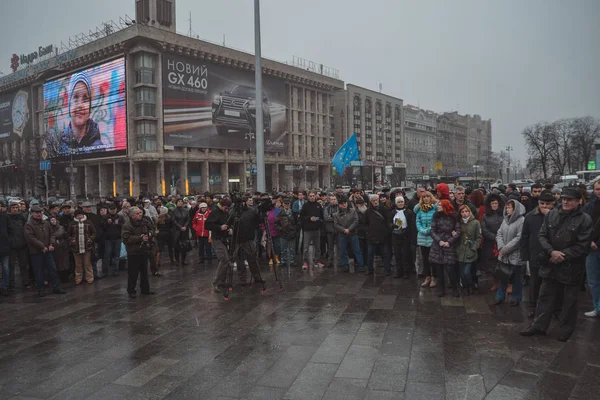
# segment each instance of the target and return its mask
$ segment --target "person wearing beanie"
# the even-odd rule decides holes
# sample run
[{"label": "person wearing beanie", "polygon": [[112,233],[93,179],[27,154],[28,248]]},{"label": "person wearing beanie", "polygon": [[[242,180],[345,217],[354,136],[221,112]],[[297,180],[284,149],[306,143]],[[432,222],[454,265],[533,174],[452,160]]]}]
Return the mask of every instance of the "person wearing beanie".
[{"label": "person wearing beanie", "polygon": [[101,135],[98,124],[91,118],[92,98],[92,82],[91,77],[87,71],[81,71],[72,75],[69,82],[68,98],[69,102],[68,106],[68,110],[70,122],[62,134],[60,146],[60,155],[68,154],[72,149],[76,154],[104,151],[104,145],[101,139]]},{"label": "person wearing beanie", "polygon": [[450,200],[446,199],[441,199],[437,205],[437,210],[433,216],[430,230],[432,241],[431,250],[429,254],[429,258],[432,268],[435,268],[437,277],[437,296],[442,297],[445,295],[444,272],[447,272],[453,291],[454,298],[459,296],[458,287],[458,270],[456,266],[456,244],[460,237],[460,226],[456,212]]},{"label": "person wearing beanie", "polygon": [[208,208],[207,203],[203,202],[199,204],[198,209],[192,221],[192,226],[198,245],[199,264],[203,264],[207,255],[206,251],[208,247],[209,237],[210,239],[210,231],[205,227],[206,221],[211,212]]}]

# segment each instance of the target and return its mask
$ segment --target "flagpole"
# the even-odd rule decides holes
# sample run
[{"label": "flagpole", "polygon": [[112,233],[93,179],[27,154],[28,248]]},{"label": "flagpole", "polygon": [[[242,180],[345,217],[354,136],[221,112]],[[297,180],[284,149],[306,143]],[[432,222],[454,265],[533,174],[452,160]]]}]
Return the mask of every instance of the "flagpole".
[{"label": "flagpole", "polygon": [[[360,183],[361,189],[365,190],[364,189],[363,187],[364,185],[364,180],[363,167],[363,163],[361,154],[361,150],[360,145],[357,145],[359,159],[360,165]],[[356,135],[356,133],[353,133],[353,135]]]}]

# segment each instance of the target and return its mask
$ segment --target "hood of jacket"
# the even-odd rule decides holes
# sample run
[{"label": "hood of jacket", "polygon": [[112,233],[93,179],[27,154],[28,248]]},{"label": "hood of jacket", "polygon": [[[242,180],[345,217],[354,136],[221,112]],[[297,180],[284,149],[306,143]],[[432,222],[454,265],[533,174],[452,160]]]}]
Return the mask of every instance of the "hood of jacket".
[{"label": "hood of jacket", "polygon": [[84,214],[83,213],[83,218],[80,220],[75,218],[74,220],[73,218],[73,222],[78,223],[80,222],[83,223],[88,220],[87,216]]},{"label": "hood of jacket", "polygon": [[498,201],[499,205],[497,213],[499,214],[503,213],[505,202],[503,198],[498,194],[494,193],[491,193],[485,197],[485,205],[486,215],[490,214],[492,212],[491,209],[491,202],[494,201]]},{"label": "hood of jacket", "polygon": [[520,217],[525,215],[526,211],[525,206],[518,201],[516,200],[508,200],[513,202],[515,206],[515,209],[513,213],[510,217],[506,214],[506,209],[504,209],[503,214],[505,220],[506,220],[507,224],[510,224],[514,222]]}]

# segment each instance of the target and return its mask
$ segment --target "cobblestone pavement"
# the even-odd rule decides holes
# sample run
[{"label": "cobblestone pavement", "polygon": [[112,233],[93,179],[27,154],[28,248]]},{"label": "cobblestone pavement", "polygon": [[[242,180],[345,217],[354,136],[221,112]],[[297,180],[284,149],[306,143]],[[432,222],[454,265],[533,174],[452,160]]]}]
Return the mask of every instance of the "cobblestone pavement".
[{"label": "cobblestone pavement", "polygon": [[[558,342],[554,325],[547,337],[521,338],[517,332],[526,326],[526,307],[492,306],[490,292],[462,299],[434,297],[430,289],[421,289],[416,281],[342,273],[333,269],[315,271],[314,275],[283,269],[285,291],[279,291],[270,274],[267,293],[263,295],[258,288],[236,288],[229,302],[210,292],[210,279],[215,268],[209,264],[163,269],[164,276],[149,278],[156,295],[129,299],[126,292],[126,273],[88,285],[69,287],[67,296],[51,295],[39,300],[32,291],[0,300],[0,399],[323,399],[592,399],[600,392],[600,321],[580,318],[575,336],[567,344]],[[590,302],[583,292],[581,311],[588,310]]]}]

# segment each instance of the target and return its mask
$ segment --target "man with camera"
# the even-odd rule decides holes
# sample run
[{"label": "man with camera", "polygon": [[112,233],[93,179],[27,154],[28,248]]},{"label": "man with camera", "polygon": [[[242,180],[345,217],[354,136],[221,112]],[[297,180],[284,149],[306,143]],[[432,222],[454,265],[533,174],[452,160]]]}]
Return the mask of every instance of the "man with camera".
[{"label": "man with camera", "polygon": [[[251,197],[243,197],[240,210],[237,203],[233,212],[234,218],[238,218],[237,231],[235,228],[232,234],[234,239],[235,250],[239,251],[240,255],[238,262],[238,274],[241,284],[245,285],[247,281],[246,276],[246,269],[243,260],[247,261],[254,281],[258,283],[262,283],[258,265],[258,258],[255,240],[255,235],[254,228],[264,222],[268,212],[272,209],[272,203],[270,198],[262,199],[256,208],[252,207],[253,202]],[[259,215],[265,216],[261,219]]]},{"label": "man with camera", "polygon": [[151,225],[145,222],[143,218],[144,213],[141,208],[133,207],[129,211],[129,219],[122,228],[122,241],[126,246],[128,261],[128,286],[127,290],[130,298],[135,298],[138,275],[140,276],[140,287],[142,295],[151,295],[155,293],[150,291],[148,276],[148,268],[149,254],[153,245],[154,240]]}]

